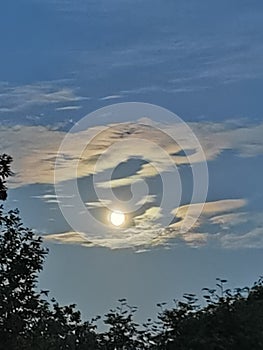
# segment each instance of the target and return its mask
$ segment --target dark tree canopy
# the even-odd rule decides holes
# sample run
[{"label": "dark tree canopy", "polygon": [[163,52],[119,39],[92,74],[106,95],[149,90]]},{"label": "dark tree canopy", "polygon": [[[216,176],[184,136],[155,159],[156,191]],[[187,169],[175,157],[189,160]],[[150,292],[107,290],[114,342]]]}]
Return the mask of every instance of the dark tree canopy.
[{"label": "dark tree canopy", "polygon": [[[103,332],[97,332],[97,322],[101,317],[96,317],[90,321],[82,321],[80,312],[76,310],[75,305],[61,306],[53,297],[50,301],[48,291],[37,291],[38,274],[43,268],[44,261],[48,251],[43,246],[42,238],[36,235],[22,224],[18,210],[5,211],[2,204],[0,210],[0,350],[147,350],[258,350],[263,349],[263,280],[259,279],[252,288],[237,288],[233,291],[225,288],[226,280],[217,279],[216,289],[204,288],[204,303],[200,306],[194,294],[184,294],[184,301],[175,301],[174,308],[167,308],[165,303],[158,304],[159,312],[155,321],[148,319],[145,324],[139,325],[133,320],[137,307],[130,307],[125,299],[119,300],[119,305],[104,316],[103,322],[107,326],[107,330]],[[0,155],[0,198],[3,202],[7,197],[6,179],[12,174],[10,167],[12,158],[6,155]]]},{"label": "dark tree canopy", "polygon": [[12,172],[10,166],[12,161],[12,157],[5,154],[1,155],[0,156],[0,200],[6,200],[7,196],[7,188],[5,184],[6,182],[6,178],[7,178],[12,175]]}]

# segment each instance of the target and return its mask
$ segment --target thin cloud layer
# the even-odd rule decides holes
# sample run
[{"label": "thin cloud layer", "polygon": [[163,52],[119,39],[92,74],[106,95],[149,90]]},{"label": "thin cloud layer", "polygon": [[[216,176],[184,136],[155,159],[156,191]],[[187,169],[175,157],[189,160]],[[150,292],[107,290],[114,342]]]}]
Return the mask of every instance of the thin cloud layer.
[{"label": "thin cloud layer", "polygon": [[225,248],[238,249],[251,248],[258,249],[262,249],[263,247],[263,227],[261,226],[262,227],[257,227],[251,230],[239,235],[231,234],[232,233],[222,235],[220,239],[223,247]]},{"label": "thin cloud layer", "polygon": [[[105,188],[129,185],[143,178],[154,177],[158,173],[169,170],[172,166],[200,162],[202,156],[198,150],[193,149],[189,135],[181,134],[180,125],[161,125],[162,131],[158,130],[158,124],[154,125],[151,121],[151,125],[132,123],[124,123],[105,126],[92,127],[78,133],[73,133],[68,136],[69,140],[59,161],[57,171],[57,177],[60,182],[76,178],[75,166],[77,166],[77,176],[81,177],[102,172],[108,169],[114,169],[119,163],[124,162],[133,157],[144,159],[149,162],[143,165],[135,174],[114,180],[98,177],[97,185]],[[17,126],[13,127],[0,127],[0,148],[14,157],[14,168],[17,176],[12,179],[14,186],[38,183],[54,183],[54,168],[60,145],[66,135],[65,132],[53,130],[40,126]],[[207,161],[213,160],[225,150],[233,150],[241,156],[246,157],[257,156],[263,154],[263,124],[232,128],[228,129],[227,124],[213,123],[190,123],[189,125],[197,136],[203,148]],[[180,142],[180,148],[178,145],[174,140]]]},{"label": "thin cloud layer", "polygon": [[[15,112],[23,110],[33,106],[46,105],[54,104],[58,103],[75,102],[87,99],[87,97],[77,96],[73,88],[61,86],[61,81],[55,81],[53,82],[44,82],[28,85],[17,86],[13,86],[8,84],[0,86],[0,113],[3,112],[7,113],[10,112]],[[75,109],[79,107],[74,106]]]},{"label": "thin cloud layer", "polygon": [[[154,178],[157,174],[172,171],[174,166],[200,162],[202,158],[189,137],[181,132],[180,125],[162,125],[145,118],[137,123],[131,122],[91,127],[76,133],[68,134],[68,141],[58,160],[57,156],[61,143],[67,134],[63,131],[53,130],[46,127],[26,126],[0,127],[0,144],[2,149],[14,157],[14,169],[16,173],[9,185],[16,187],[31,184],[53,184],[55,164],[57,160],[56,181],[60,183],[76,178],[82,178],[91,174],[97,187],[104,189],[127,187],[138,181]],[[161,245],[169,246],[179,242],[193,246],[199,246],[209,241],[218,242],[225,247],[237,247],[241,245],[237,240],[248,246],[253,244],[249,240],[256,242],[256,238],[260,241],[260,229],[250,226],[239,236],[237,232],[228,232],[242,223],[246,223],[246,216],[238,212],[247,203],[242,199],[229,199],[205,203],[201,215],[189,232],[183,232],[183,226],[189,226],[193,217],[203,204],[187,204],[171,211],[175,221],[170,225],[163,227],[158,220],[166,215],[156,203],[156,197],[152,194],[144,194],[136,201],[139,206],[146,205],[145,209],[133,218],[135,224],[123,229],[122,234],[110,230],[109,235],[98,237],[81,232],[67,232],[49,235],[45,239],[63,243],[74,243],[90,246],[104,246],[112,249],[125,248],[143,249]],[[189,125],[197,136],[203,148],[207,161],[215,160],[224,150],[231,150],[243,157],[257,156],[263,154],[263,124],[239,127],[223,123],[191,123]],[[111,173],[120,163],[124,164],[133,158],[143,160],[142,164],[131,174],[111,179]],[[61,196],[45,195],[41,199],[51,205],[63,204],[71,209],[72,205],[70,197],[64,204],[62,192]],[[87,201],[86,207],[93,210],[100,210],[109,205],[106,197],[97,202],[95,198]]]},{"label": "thin cloud layer", "polygon": [[[205,203],[203,211],[200,218],[190,232],[183,232],[181,229],[184,224],[184,220],[188,220],[186,206],[179,207],[175,212],[179,222],[175,224],[172,224],[167,227],[163,227],[158,223],[158,219],[162,216],[161,209],[153,206],[146,210],[143,214],[139,215],[134,218],[135,225],[121,231],[117,230],[109,230],[107,234],[100,237],[85,233],[69,232],[53,234],[44,236],[45,240],[60,243],[79,244],[89,246],[97,246],[106,247],[112,249],[131,248],[136,250],[147,249],[159,246],[164,246],[168,247],[174,244],[184,243],[184,244],[197,247],[206,243],[213,235],[206,232],[200,232],[201,227],[207,222],[213,222],[214,216],[221,213],[229,213],[245,206],[246,202],[240,198],[236,200],[224,200]],[[203,204],[196,204],[192,206],[196,211],[196,207]]]}]

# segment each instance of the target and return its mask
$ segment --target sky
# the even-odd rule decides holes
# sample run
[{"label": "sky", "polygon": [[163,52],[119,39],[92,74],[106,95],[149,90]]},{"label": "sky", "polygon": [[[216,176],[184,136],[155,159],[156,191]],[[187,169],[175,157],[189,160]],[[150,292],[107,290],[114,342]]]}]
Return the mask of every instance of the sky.
[{"label": "sky", "polygon": [[[131,305],[139,306],[137,320],[142,321],[157,314],[156,304],[181,298],[184,293],[201,293],[201,287],[214,287],[217,277],[228,279],[230,288],[250,285],[262,275],[263,223],[262,185],[263,157],[263,119],[262,115],[263,61],[263,3],[255,0],[226,1],[140,0],[10,0],[1,2],[0,19],[1,44],[0,67],[0,152],[13,155],[15,176],[9,182],[8,208],[18,207],[24,223],[44,238],[44,243],[50,250],[40,277],[40,285],[63,304],[76,303],[85,319],[104,314],[125,296]],[[113,211],[124,213],[125,222],[116,228],[110,220]]]}]

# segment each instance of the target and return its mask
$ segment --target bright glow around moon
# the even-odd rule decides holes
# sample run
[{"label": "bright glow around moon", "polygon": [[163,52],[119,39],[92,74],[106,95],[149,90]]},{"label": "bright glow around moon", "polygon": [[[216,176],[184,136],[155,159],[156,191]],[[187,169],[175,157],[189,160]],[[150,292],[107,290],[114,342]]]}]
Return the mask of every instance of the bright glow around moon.
[{"label": "bright glow around moon", "polygon": [[124,223],[125,219],[125,215],[121,212],[119,211],[115,211],[111,213],[110,218],[111,223],[115,226],[120,226]]}]

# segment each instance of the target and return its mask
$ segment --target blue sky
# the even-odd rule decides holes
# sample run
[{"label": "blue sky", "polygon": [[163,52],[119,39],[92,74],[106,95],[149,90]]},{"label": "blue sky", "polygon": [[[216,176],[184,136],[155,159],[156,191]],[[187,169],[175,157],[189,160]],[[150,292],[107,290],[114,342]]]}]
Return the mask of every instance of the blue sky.
[{"label": "blue sky", "polygon": [[[118,298],[127,297],[130,303],[139,306],[139,320],[155,314],[155,303],[179,298],[184,292],[200,292],[201,287],[214,285],[215,277],[227,278],[233,286],[251,284],[262,274],[261,268],[263,243],[262,196],[263,121],[262,117],[263,59],[262,30],[263,5],[258,1],[205,1],[113,0],[107,1],[61,0],[11,0],[0,5],[1,56],[0,61],[0,137],[1,152],[13,154],[16,176],[12,179],[8,206],[19,206],[24,222],[49,239],[44,240],[51,250],[40,283],[63,303],[76,302],[86,318],[103,313],[113,306]],[[158,130],[176,135],[177,126],[163,115],[153,121],[146,108],[141,115],[102,115],[101,111],[86,117],[84,129],[75,124],[90,113],[112,103],[139,102],[155,104],[171,111],[184,120],[198,138],[206,156],[209,178],[207,201],[200,219],[188,234],[178,235],[177,226],[170,227],[154,219],[167,218],[160,209],[161,178],[165,177],[171,189],[168,201],[172,209],[180,208],[172,224],[186,220],[185,206],[189,206],[192,185],[191,170],[188,163],[180,158],[174,159],[183,185],[183,197],[179,205],[173,202],[173,172],[162,157],[149,146],[131,148],[132,132],[148,142],[154,139],[170,156],[181,156],[179,147]],[[100,221],[107,206],[107,184],[102,204],[94,193],[92,182],[95,177],[101,183],[116,166],[113,177],[123,183],[114,189],[120,201],[130,199],[131,185],[135,183],[139,196],[146,201],[130,219],[117,238],[114,229],[104,225],[103,232],[90,222],[80,220],[79,234],[63,217],[58,206],[63,202],[70,214],[76,218],[70,189],[73,182],[71,161],[76,159],[80,144],[90,142],[94,131],[98,136],[85,151],[84,160],[79,167],[78,184],[83,202],[93,215]],[[52,170],[59,146],[66,134],[70,134],[70,147],[66,149],[59,184],[64,192],[60,197],[55,192]],[[115,149],[96,173],[89,166],[121,136],[126,140],[121,152]],[[144,167],[143,156],[158,164],[161,176],[150,174],[152,168]],[[149,191],[147,197],[136,181],[144,179]],[[184,149],[191,151],[191,139],[183,137]],[[112,127],[101,134],[102,127]],[[139,118],[144,118],[142,124],[136,124]],[[130,184],[123,186],[124,177]],[[196,167],[201,160],[193,160]]]}]

